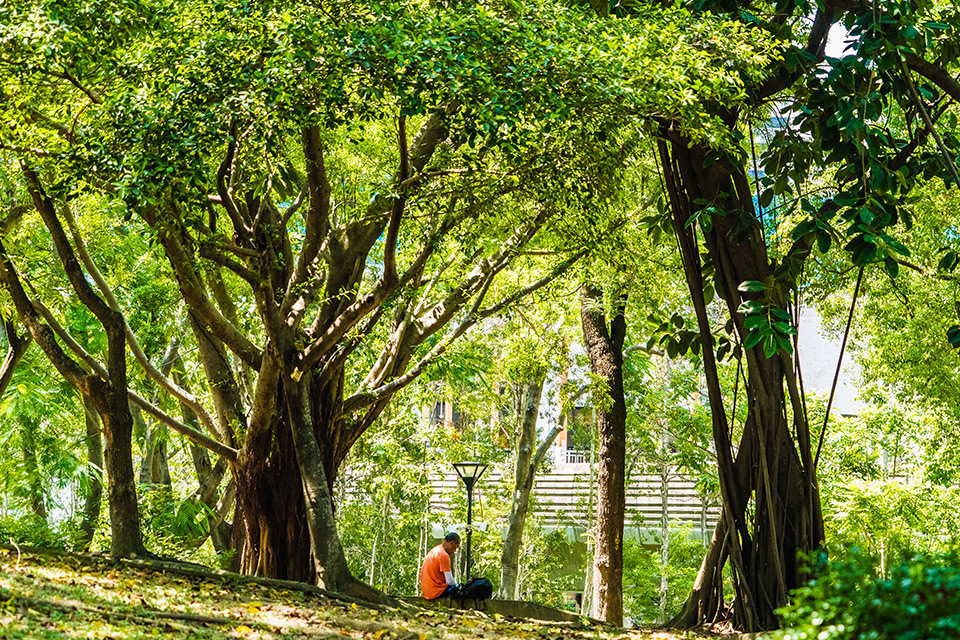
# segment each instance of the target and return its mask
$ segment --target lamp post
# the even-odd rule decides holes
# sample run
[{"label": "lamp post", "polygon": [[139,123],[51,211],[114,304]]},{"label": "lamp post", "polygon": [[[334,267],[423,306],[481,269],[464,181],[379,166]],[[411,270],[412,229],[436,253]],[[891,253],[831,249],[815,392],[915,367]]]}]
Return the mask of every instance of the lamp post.
[{"label": "lamp post", "polygon": [[472,562],[471,553],[472,515],[472,498],[473,488],[476,482],[487,468],[486,464],[474,462],[460,462],[453,465],[458,475],[465,485],[467,490],[467,499],[466,546],[466,580],[470,580],[471,566]]}]

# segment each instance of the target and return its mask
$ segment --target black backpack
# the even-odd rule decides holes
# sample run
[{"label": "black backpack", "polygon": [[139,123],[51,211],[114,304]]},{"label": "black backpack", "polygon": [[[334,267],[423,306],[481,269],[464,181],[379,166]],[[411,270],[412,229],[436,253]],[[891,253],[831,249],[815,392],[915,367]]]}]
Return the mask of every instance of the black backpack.
[{"label": "black backpack", "polygon": [[461,585],[459,591],[458,598],[462,600],[469,599],[478,600],[485,600],[491,598],[493,591],[492,583],[486,577],[476,577],[470,579]]}]

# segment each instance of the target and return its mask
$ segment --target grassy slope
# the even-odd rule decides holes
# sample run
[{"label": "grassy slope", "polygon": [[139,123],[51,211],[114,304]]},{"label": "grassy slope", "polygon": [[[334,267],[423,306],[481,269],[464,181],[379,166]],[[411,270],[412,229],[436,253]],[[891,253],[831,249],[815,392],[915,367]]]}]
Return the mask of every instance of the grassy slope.
[{"label": "grassy slope", "polygon": [[492,616],[474,610],[370,608],[336,599],[289,584],[259,584],[238,576],[198,572],[194,575],[88,557],[0,549],[0,638],[211,638],[353,638],[359,640],[464,640],[472,638],[525,638],[536,640],[669,640],[683,637],[662,632],[630,631],[609,627],[548,623]]}]

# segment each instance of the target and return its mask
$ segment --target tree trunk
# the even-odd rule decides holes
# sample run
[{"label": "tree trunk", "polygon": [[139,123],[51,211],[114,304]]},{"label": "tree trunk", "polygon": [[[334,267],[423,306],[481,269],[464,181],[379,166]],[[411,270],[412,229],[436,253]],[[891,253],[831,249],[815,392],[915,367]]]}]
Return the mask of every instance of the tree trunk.
[{"label": "tree trunk", "polygon": [[[167,452],[167,428],[154,420],[146,422],[139,407],[131,403],[131,408],[137,432],[144,440],[144,455],[139,472],[139,483],[143,485],[160,485],[171,486],[171,480]],[[174,363],[179,357],[180,336],[175,335],[170,341],[164,354],[160,369],[160,373],[164,376],[168,376]],[[158,394],[154,393],[152,401],[155,405],[158,400]],[[197,428],[196,421],[191,426]]]},{"label": "tree trunk", "polygon": [[[595,553],[596,523],[594,516],[595,502],[595,480],[596,448],[591,437],[589,457],[588,486],[589,490],[586,508],[586,518],[587,522],[593,521],[592,530],[588,530],[586,545],[587,566],[585,570],[583,591],[581,599],[580,614],[589,617],[594,617],[593,593],[594,573],[593,569]],[[594,407],[594,427],[596,422],[596,411]]]},{"label": "tree trunk", "polygon": [[665,622],[668,602],[668,590],[669,586],[668,579],[670,534],[669,523],[669,466],[667,456],[668,439],[667,435],[666,424],[664,424],[662,443],[662,451],[663,459],[661,463],[660,486],[661,508],[661,520],[660,524],[661,546],[660,569],[661,576],[660,587],[660,607],[659,623]]},{"label": "tree trunk", "polygon": [[603,308],[603,292],[597,288],[587,285],[584,290],[581,312],[583,331],[592,372],[605,383],[604,397],[596,397],[598,432],[598,463],[597,537],[594,567],[594,591],[593,604],[596,617],[612,624],[621,625],[623,621],[622,584],[623,564],[623,539],[625,508],[625,481],[626,409],[623,384],[623,347],[626,331],[625,314],[625,296],[619,296],[608,332]]},{"label": "tree trunk", "polygon": [[530,494],[535,480],[534,449],[537,442],[536,426],[544,379],[523,383],[521,411],[515,466],[514,488],[505,541],[501,561],[501,579],[499,599],[518,599],[520,558],[524,528],[529,505]]},{"label": "tree trunk", "polygon": [[146,555],[141,536],[139,520],[139,509],[136,492],[135,474],[132,459],[132,439],[133,421],[127,401],[125,385],[121,390],[91,375],[89,387],[90,398],[102,421],[105,444],[105,467],[108,478],[108,499],[111,529],[111,556],[116,557],[129,557]]},{"label": "tree trunk", "polygon": [[48,229],[67,277],[82,303],[96,316],[104,331],[107,341],[106,366],[101,374],[90,374],[63,351],[50,327],[43,322],[21,283],[20,277],[9,258],[4,246],[0,243],[3,282],[10,294],[21,320],[56,368],[78,391],[91,400],[102,421],[106,445],[106,463],[111,522],[111,554],[115,557],[146,555],[141,536],[131,446],[133,423],[127,397],[127,381],[125,324],[122,314],[112,309],[95,293],[82,269],[56,212],[53,202],[41,187],[38,175],[22,161],[21,170],[33,203]]},{"label": "tree trunk", "polygon": [[291,431],[275,412],[272,427],[264,433],[246,442],[242,456],[235,466],[234,476],[237,486],[237,496],[233,543],[239,554],[239,569],[241,573],[306,582],[313,581],[302,486]]},{"label": "tree trunk", "polygon": [[355,579],[349,570],[336,527],[331,492],[310,410],[310,400],[307,391],[310,378],[302,382],[293,381],[290,375],[284,375],[283,391],[287,397],[287,415],[303,487],[302,495],[305,501],[309,534],[310,551],[314,559],[313,567],[316,573],[316,583],[324,588],[365,597],[376,597],[377,591]]},{"label": "tree trunk", "polygon": [[143,434],[144,448],[144,453],[138,473],[138,485],[163,485],[168,487],[172,484],[166,450],[166,444],[162,427],[155,422],[145,420],[140,408],[131,403],[130,407],[136,431]]},{"label": "tree trunk", "polygon": [[24,467],[27,476],[28,488],[28,497],[30,508],[34,516],[45,524],[48,517],[43,487],[42,474],[38,460],[36,440],[36,433],[37,425],[34,419],[21,415],[18,420],[19,431]]},{"label": "tree trunk", "polygon": [[81,521],[79,527],[81,533],[79,542],[81,549],[87,550],[92,542],[101,513],[103,489],[102,478],[104,463],[104,448],[99,417],[93,404],[86,396],[82,399],[84,411],[86,432],[85,438],[89,471],[89,484],[87,493],[85,497]]},{"label": "tree trunk", "polygon": [[[767,358],[760,346],[745,350],[747,369],[746,392],[748,412],[739,446],[734,454],[713,348],[713,340],[703,292],[704,286],[700,253],[704,247],[715,268],[716,290],[725,302],[741,344],[747,335],[739,308],[745,297],[758,298],[758,294],[742,294],[738,287],[745,281],[769,282],[771,271],[761,222],[753,214],[753,201],[744,169],[725,160],[707,162],[708,150],[668,131],[673,143],[659,142],[665,180],[686,277],[698,323],[717,454],[723,511],[693,590],[674,624],[693,628],[724,615],[722,568],[727,559],[731,560],[735,596],[730,617],[736,627],[750,632],[778,626],[775,610],[786,603],[787,592],[804,582],[796,555],[817,549],[823,540],[823,525],[807,426],[797,391],[791,356],[779,353]],[[700,215],[709,217],[709,224],[688,224]],[[792,412],[796,442],[785,417]],[[698,243],[697,230],[702,230],[703,246]]]}]

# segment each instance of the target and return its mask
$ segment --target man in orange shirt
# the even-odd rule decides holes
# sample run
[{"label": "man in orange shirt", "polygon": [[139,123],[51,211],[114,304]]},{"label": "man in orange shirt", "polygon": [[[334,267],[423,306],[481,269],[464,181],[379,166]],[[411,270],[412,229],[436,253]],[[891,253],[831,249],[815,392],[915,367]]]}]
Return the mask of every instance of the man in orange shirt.
[{"label": "man in orange shirt", "polygon": [[420,570],[421,585],[424,598],[431,600],[455,594],[459,586],[454,579],[452,572],[451,559],[460,546],[460,536],[454,532],[450,532],[445,537],[443,542],[435,547],[428,553]]}]

